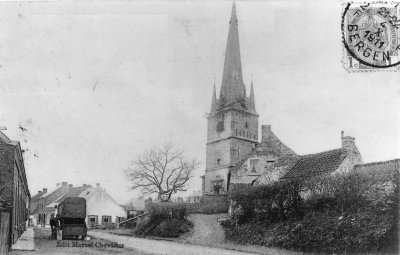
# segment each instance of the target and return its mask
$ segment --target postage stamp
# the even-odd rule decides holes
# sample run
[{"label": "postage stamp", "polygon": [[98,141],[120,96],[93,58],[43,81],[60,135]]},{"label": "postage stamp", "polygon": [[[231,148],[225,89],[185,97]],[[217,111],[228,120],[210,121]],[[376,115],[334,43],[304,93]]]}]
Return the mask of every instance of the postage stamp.
[{"label": "postage stamp", "polygon": [[344,46],[343,63],[345,68],[349,71],[373,71],[382,70],[395,71],[400,70],[400,2],[382,2],[362,3],[343,3],[342,25],[341,23],[343,46]]}]

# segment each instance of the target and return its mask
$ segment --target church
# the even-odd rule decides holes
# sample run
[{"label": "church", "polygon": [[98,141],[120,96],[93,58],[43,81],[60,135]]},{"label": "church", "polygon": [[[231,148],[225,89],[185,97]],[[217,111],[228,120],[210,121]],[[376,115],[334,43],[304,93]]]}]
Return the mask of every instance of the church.
[{"label": "church", "polygon": [[243,81],[239,41],[238,22],[235,3],[233,3],[230,21],[221,86],[219,91],[219,95],[217,99],[217,91],[214,83],[210,112],[207,118],[206,169],[205,174],[202,178],[202,191],[204,195],[225,195],[233,185],[241,184],[252,185],[263,185],[283,179],[302,178],[309,178],[318,175],[347,172],[353,169],[355,165],[363,163],[362,157],[355,144],[355,138],[341,134],[341,147],[336,149],[309,155],[299,156],[274,134],[270,125],[261,125],[261,138],[259,142],[259,130],[258,115],[255,105],[255,94],[252,81],[249,94]]}]

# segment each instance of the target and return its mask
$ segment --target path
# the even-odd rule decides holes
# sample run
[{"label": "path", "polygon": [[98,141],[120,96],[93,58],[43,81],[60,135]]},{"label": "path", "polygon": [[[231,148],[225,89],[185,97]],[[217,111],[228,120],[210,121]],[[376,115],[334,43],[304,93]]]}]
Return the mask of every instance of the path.
[{"label": "path", "polygon": [[211,215],[203,214],[192,214],[188,216],[188,220],[192,222],[194,225],[193,229],[190,234],[187,238],[185,238],[188,242],[201,245],[214,246],[225,242],[225,234],[222,226],[217,222],[217,218],[223,214],[215,214]]},{"label": "path", "polygon": [[33,251],[35,250],[34,234],[34,230],[33,227],[29,227],[19,238],[16,243],[12,245],[11,249],[14,250]]},{"label": "path", "polygon": [[209,246],[232,250],[241,251],[245,252],[258,254],[291,255],[301,254],[303,253],[274,248],[261,246],[251,245],[243,245],[226,241],[223,227],[217,221],[218,217],[222,216],[226,216],[226,214],[216,214],[212,215],[202,214],[192,214],[187,217],[194,225],[193,230],[188,234],[180,237],[188,243]]},{"label": "path", "polygon": [[113,242],[117,242],[124,245],[125,247],[142,251],[150,253],[160,254],[177,255],[202,255],[206,254],[213,255],[243,255],[247,254],[249,255],[254,253],[248,253],[224,249],[218,248],[214,248],[198,245],[181,243],[169,241],[155,240],[125,236],[116,235],[97,231],[89,231],[88,235],[92,237],[104,239],[109,240]]}]

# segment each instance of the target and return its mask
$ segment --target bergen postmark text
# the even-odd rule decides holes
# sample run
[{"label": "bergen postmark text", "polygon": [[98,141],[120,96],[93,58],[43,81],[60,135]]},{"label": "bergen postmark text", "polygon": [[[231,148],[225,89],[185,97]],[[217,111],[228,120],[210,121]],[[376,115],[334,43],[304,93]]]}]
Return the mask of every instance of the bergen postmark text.
[{"label": "bergen postmark text", "polygon": [[371,3],[361,4],[347,3],[343,11],[342,22],[342,28],[343,44],[345,48],[344,61],[345,68],[349,70],[376,69],[385,69],[398,70],[400,62],[400,26],[399,3],[386,3],[380,2],[378,3]]}]

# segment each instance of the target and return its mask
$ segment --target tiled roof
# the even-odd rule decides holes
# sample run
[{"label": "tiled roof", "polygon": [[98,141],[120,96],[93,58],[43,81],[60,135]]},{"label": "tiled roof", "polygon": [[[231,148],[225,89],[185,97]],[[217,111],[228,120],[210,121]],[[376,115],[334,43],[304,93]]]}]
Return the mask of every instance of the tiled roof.
[{"label": "tiled roof", "polygon": [[67,193],[65,194],[60,198],[55,201],[55,202],[60,203],[66,199],[64,198],[71,197],[77,197],[88,187],[79,186],[81,187],[70,187]]},{"label": "tiled roof", "polygon": [[246,160],[252,157],[271,156],[275,157],[276,158],[288,158],[292,159],[297,157],[296,153],[294,152],[288,147],[284,144],[271,132],[270,131],[270,135],[267,141],[263,141],[263,142],[257,144],[253,151],[248,154],[243,158],[235,164],[235,166],[231,169],[231,173],[236,173]]},{"label": "tiled roof", "polygon": [[285,179],[294,178],[301,178],[310,177],[323,174],[332,172],[338,169],[338,168],[342,162],[346,157],[348,153],[346,150],[341,148],[342,149],[337,149],[309,155],[301,156],[296,163],[283,178]]}]

